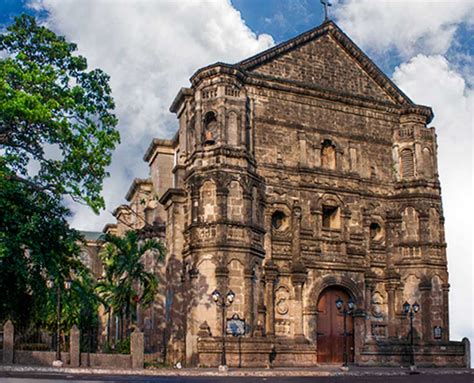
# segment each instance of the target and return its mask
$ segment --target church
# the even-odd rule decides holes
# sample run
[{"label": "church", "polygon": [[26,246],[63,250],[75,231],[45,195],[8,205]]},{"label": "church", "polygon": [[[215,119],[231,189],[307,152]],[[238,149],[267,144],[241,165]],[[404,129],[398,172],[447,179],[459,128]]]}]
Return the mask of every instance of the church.
[{"label": "church", "polygon": [[436,129],[428,126],[434,115],[430,107],[415,104],[363,53],[333,21],[328,21],[292,39],[235,64],[216,63],[195,71],[190,80],[192,86],[180,89],[169,110],[177,116],[178,126],[174,139],[154,139],[143,157],[150,169],[149,179],[135,179],[126,196],[129,205],[119,206],[114,213],[118,223],[107,225],[103,231],[120,234],[132,226],[147,237],[162,238],[168,251],[163,265],[154,266],[160,278],[160,292],[153,307],[141,311],[138,322],[147,337],[163,344],[169,364],[179,362],[186,366],[217,366],[223,364],[246,367],[315,366],[330,363],[383,366],[409,365],[413,356],[419,366],[465,366],[468,342],[450,341],[448,303],[449,289],[441,192],[437,169]]}]

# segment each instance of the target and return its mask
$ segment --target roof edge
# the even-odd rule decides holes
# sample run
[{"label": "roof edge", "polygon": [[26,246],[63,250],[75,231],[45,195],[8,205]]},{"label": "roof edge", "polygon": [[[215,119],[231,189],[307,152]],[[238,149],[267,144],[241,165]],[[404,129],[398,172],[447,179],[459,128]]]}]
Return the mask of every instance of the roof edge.
[{"label": "roof edge", "polygon": [[128,202],[130,202],[133,196],[138,188],[143,185],[152,185],[152,182],[150,178],[144,179],[139,178],[135,178],[127,192],[125,197]]}]

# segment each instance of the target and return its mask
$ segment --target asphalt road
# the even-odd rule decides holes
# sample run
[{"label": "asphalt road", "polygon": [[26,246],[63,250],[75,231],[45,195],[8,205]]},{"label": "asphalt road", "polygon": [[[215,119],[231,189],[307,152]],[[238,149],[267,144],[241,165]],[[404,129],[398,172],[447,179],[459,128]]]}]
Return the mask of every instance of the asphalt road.
[{"label": "asphalt road", "polygon": [[190,383],[194,382],[198,383],[211,382],[236,383],[240,382],[257,383],[336,383],[374,383],[378,382],[389,383],[474,383],[474,374],[444,374],[440,375],[432,374],[407,375],[399,376],[370,376],[322,377],[206,377],[166,377],[134,376],[112,376],[53,374],[23,373],[9,373],[1,372],[0,377],[0,383],[69,383],[73,382],[90,383],[114,383],[132,382],[145,383]]}]

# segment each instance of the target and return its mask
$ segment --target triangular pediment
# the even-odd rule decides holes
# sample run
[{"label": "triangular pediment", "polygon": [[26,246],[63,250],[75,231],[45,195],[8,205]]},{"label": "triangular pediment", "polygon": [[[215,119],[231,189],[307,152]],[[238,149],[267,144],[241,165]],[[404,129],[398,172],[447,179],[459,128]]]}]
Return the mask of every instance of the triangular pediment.
[{"label": "triangular pediment", "polygon": [[407,106],[414,104],[350,39],[334,22],[328,21],[318,27],[237,64],[240,69],[252,75],[299,83],[338,93],[366,98],[381,102]]}]

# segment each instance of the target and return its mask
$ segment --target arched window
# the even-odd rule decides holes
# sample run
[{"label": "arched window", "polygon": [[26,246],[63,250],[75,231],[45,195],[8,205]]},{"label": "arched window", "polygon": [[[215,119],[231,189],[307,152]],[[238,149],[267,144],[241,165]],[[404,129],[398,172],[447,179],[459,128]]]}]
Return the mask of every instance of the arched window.
[{"label": "arched window", "polygon": [[204,144],[206,145],[210,145],[215,144],[217,138],[218,132],[217,118],[214,112],[209,112],[205,114],[204,123]]},{"label": "arched window", "polygon": [[406,148],[401,151],[401,156],[400,154],[401,162],[401,173],[403,178],[407,178],[415,176],[414,175],[414,164],[413,153],[411,149]]},{"label": "arched window", "polygon": [[321,149],[321,166],[325,168],[331,169],[335,169],[336,167],[336,154],[335,145],[333,144],[331,140],[325,140],[323,141]]}]

